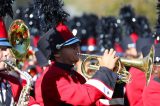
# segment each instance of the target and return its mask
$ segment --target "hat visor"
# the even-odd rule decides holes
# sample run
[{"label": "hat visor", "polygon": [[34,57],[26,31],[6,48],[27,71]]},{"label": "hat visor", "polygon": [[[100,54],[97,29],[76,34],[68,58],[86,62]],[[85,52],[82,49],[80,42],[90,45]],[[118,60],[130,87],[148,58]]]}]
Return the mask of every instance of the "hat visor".
[{"label": "hat visor", "polygon": [[6,41],[1,41],[0,44],[0,46],[7,47],[11,48],[12,47],[10,43]]},{"label": "hat visor", "polygon": [[66,46],[74,44],[80,42],[80,40],[76,37],[73,38],[68,40],[62,45],[65,46]]}]

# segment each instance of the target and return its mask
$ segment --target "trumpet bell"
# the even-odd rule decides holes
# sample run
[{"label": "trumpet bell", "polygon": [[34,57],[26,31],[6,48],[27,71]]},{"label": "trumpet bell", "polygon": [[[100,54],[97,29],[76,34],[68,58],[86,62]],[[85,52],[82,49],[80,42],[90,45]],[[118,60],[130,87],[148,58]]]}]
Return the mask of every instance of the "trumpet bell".
[{"label": "trumpet bell", "polygon": [[[143,64],[144,68],[139,68],[142,70],[145,72],[146,80],[146,84],[148,85],[150,80],[153,69],[153,67],[154,63],[153,65],[154,61],[155,50],[154,46],[152,46],[150,51],[147,57],[145,57],[143,61],[144,62],[144,66]],[[143,69],[144,69],[145,70],[143,70]]]},{"label": "trumpet bell", "polygon": [[16,59],[21,59],[26,56],[28,50],[30,45],[30,35],[28,27],[26,26],[23,20],[17,19],[18,20],[14,20],[10,26],[9,28],[8,35],[9,42],[11,43],[12,47],[12,51]]}]

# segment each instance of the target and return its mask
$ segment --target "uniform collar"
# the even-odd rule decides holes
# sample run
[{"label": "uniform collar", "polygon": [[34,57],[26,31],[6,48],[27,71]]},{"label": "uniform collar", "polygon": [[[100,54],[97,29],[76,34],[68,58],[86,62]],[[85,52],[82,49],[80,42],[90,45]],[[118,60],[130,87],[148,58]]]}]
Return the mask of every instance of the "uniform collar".
[{"label": "uniform collar", "polygon": [[74,66],[72,65],[62,63],[56,62],[55,61],[55,65],[63,69],[68,70],[72,70]]}]

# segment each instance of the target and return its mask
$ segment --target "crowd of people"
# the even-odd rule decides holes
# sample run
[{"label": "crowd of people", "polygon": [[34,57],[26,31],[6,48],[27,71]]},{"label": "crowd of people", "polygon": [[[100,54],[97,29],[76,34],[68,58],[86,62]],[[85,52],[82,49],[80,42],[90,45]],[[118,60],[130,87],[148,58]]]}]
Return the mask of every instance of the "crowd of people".
[{"label": "crowd of people", "polygon": [[[33,106],[82,106],[141,106],[159,106],[160,89],[160,65],[159,67],[160,59],[160,14],[160,4],[159,0],[157,4],[158,15],[158,19],[154,29],[152,29],[146,16],[140,16],[135,13],[134,8],[130,5],[125,5],[120,8],[118,16],[106,16],[100,17],[94,14],[82,14],[84,15],[70,18],[68,13],[63,8],[63,2],[60,0],[36,0],[26,8],[21,7],[16,10],[15,14],[13,14],[12,7],[13,0],[4,1],[6,0],[1,0],[0,9],[0,94],[0,106],[12,106],[16,105]],[[5,15],[8,15],[14,19],[20,19],[24,21],[30,33],[29,37],[30,43],[25,56],[21,61],[16,61],[18,65],[16,66],[25,74],[32,78],[30,87],[25,78],[14,68],[7,65],[4,61],[7,60],[13,62],[13,58],[17,59],[12,48],[18,49],[18,46],[14,45],[10,42],[13,37],[9,37],[4,21]],[[99,68],[91,78],[87,78],[82,72],[81,66],[84,58],[80,58],[80,54],[90,54],[101,55],[101,59],[99,61]],[[123,82],[119,83],[123,75],[116,73],[115,68],[121,59],[122,64],[128,64],[124,67],[129,72],[131,80],[127,83]],[[122,57],[133,62],[130,63],[123,63]],[[23,45],[24,41],[22,39],[19,44]],[[148,55],[153,55],[153,58]]]}]

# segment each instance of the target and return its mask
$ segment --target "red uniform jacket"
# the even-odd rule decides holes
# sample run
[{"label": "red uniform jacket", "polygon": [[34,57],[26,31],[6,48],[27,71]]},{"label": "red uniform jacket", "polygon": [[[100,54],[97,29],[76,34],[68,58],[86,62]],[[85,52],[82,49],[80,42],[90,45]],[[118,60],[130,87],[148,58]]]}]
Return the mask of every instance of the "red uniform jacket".
[{"label": "red uniform jacket", "polygon": [[[114,73],[110,71],[108,72],[110,76],[106,76],[108,75],[106,73],[100,74],[96,74],[94,77],[94,79],[89,80],[86,82],[84,78],[80,74],[75,71],[71,70],[72,67],[69,67],[69,65],[66,65],[57,63],[53,63],[47,70],[47,72],[46,72],[41,80],[42,81],[37,82],[37,86],[39,82],[40,84],[41,82],[41,87],[42,97],[44,104],[44,106],[54,106],[77,105],[83,105],[87,106],[95,104],[97,100],[98,100],[102,97],[106,97],[107,99],[111,99],[117,76],[115,77],[111,74],[115,74]],[[102,73],[102,71],[97,72],[100,73]],[[104,78],[107,77],[107,80]]]},{"label": "red uniform jacket", "polygon": [[20,92],[21,94],[22,87],[20,82],[19,79],[18,79],[15,77],[8,74],[4,72],[1,72],[0,75],[0,77],[8,81],[11,86],[11,88],[14,100],[15,101],[17,102],[19,98]]},{"label": "red uniform jacket", "polygon": [[132,79],[131,83],[127,84],[126,87],[126,91],[127,95],[130,105],[131,106],[159,106],[160,104],[160,99],[159,101],[160,95],[160,82],[154,80],[153,75],[150,81],[148,86],[145,85],[146,81],[146,79],[144,73],[137,69],[133,68],[130,71],[130,72],[132,75]]},{"label": "red uniform jacket", "polygon": [[143,96],[143,100],[144,106],[159,106],[160,104],[160,82],[155,81],[153,78],[152,78],[149,84],[149,85],[144,88]]},{"label": "red uniform jacket", "polygon": [[[7,72],[0,72],[0,77],[8,81],[11,87],[12,93],[14,100],[14,102],[18,102],[19,98],[22,88],[23,88],[21,83],[19,79],[19,77],[18,79],[16,75],[16,77],[6,73]],[[37,104],[37,103],[32,96],[31,98],[30,96],[29,105],[27,106],[33,106],[31,105]]]},{"label": "red uniform jacket", "polygon": [[133,68],[130,68],[129,72],[131,73],[131,77],[132,79],[130,83],[126,84],[126,94],[129,101],[130,106],[143,106],[142,96],[144,87],[145,87],[146,80],[144,72],[143,72],[138,69],[131,67]]}]

